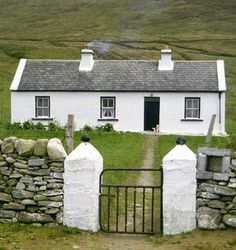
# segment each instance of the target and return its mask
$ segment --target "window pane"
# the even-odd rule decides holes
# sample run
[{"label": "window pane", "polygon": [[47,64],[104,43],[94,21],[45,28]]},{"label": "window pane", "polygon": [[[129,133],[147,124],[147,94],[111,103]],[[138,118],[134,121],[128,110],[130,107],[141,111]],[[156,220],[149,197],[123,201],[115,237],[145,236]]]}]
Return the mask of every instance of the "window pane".
[{"label": "window pane", "polygon": [[43,103],[42,98],[38,98],[37,101],[38,99],[38,107],[42,107]]},{"label": "window pane", "polygon": [[108,102],[107,98],[104,98],[103,101],[103,107],[108,107]]},{"label": "window pane", "polygon": [[199,100],[197,99],[193,99],[193,108],[198,108],[199,104]]},{"label": "window pane", "polygon": [[193,111],[193,116],[191,117],[195,118],[198,118],[198,110],[196,109],[194,110]]},{"label": "window pane", "polygon": [[189,110],[186,110],[186,118],[191,118],[191,110],[187,109]]},{"label": "window pane", "polygon": [[38,110],[37,115],[38,116],[43,116],[43,113],[42,108],[38,108],[37,112]]},{"label": "window pane", "polygon": [[49,109],[48,108],[44,108],[43,111],[43,116],[49,116]]},{"label": "window pane", "polygon": [[186,108],[192,108],[192,99],[187,99],[186,102]]},{"label": "window pane", "polygon": [[49,102],[48,98],[44,98],[43,101],[43,107],[49,107]]},{"label": "window pane", "polygon": [[113,99],[110,98],[109,101],[109,107],[113,107]]}]

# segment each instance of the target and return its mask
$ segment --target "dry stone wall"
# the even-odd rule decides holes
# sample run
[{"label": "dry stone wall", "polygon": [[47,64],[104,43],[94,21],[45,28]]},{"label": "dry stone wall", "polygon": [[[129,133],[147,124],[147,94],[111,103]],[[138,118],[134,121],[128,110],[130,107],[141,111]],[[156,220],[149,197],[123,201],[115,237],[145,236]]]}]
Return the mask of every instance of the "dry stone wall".
[{"label": "dry stone wall", "polygon": [[205,229],[222,229],[229,226],[236,227],[236,159],[230,159],[231,151],[226,149],[200,148],[198,153],[197,176],[198,185],[197,194],[197,217],[198,227]]},{"label": "dry stone wall", "polygon": [[62,223],[63,209],[63,183],[64,161],[66,153],[59,139],[54,138],[49,140],[45,139],[40,139],[36,141],[20,139],[13,137],[9,137],[0,142],[0,222],[6,222],[4,221],[27,223],[49,226]]}]

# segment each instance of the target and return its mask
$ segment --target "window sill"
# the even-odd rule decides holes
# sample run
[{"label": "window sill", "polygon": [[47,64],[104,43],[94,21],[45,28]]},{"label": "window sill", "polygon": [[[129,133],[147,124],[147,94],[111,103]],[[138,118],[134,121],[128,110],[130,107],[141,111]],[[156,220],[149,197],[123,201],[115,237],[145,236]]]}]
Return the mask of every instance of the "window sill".
[{"label": "window sill", "polygon": [[118,121],[118,119],[114,118],[99,118],[98,121]]},{"label": "window sill", "polygon": [[33,120],[31,121],[53,121],[54,119],[55,118],[47,117],[35,117],[31,119]]},{"label": "window sill", "polygon": [[181,121],[193,121],[202,122],[204,120],[202,119],[198,119],[188,118],[190,119],[186,118],[185,119],[181,119]]}]

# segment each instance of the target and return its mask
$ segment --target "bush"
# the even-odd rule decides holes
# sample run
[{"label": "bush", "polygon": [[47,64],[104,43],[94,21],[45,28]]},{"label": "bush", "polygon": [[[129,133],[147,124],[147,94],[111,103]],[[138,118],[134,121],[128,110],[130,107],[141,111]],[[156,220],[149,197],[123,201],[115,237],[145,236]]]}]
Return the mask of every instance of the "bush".
[{"label": "bush", "polygon": [[106,125],[96,126],[96,130],[99,132],[109,132],[114,131],[113,125],[109,123],[104,124]]},{"label": "bush", "polygon": [[40,130],[46,130],[46,129],[45,125],[40,122],[39,122],[35,124],[35,129]]},{"label": "bush", "polygon": [[33,123],[29,121],[25,121],[22,125],[22,128],[25,130],[34,129],[35,127],[34,123]]},{"label": "bush", "polygon": [[22,130],[23,128],[21,123],[19,122],[15,122],[7,124],[7,129],[12,130]]},{"label": "bush", "polygon": [[51,131],[57,131],[59,127],[57,126],[58,125],[52,122],[51,121],[48,125],[48,130]]},{"label": "bush", "polygon": [[86,124],[87,125],[84,125],[83,129],[81,130],[85,132],[89,132],[93,131],[93,128],[90,126]]}]

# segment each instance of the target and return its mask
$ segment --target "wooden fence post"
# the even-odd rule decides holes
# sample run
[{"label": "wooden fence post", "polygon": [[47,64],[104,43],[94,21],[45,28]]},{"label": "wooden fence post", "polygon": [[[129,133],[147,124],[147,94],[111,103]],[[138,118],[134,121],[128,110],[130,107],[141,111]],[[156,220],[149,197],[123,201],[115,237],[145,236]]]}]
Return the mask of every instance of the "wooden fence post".
[{"label": "wooden fence post", "polygon": [[74,126],[74,115],[72,114],[68,114],[68,119],[66,129],[66,149],[68,156],[73,150],[73,142]]}]

